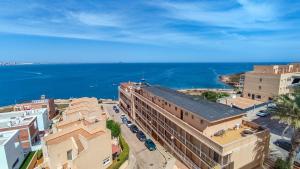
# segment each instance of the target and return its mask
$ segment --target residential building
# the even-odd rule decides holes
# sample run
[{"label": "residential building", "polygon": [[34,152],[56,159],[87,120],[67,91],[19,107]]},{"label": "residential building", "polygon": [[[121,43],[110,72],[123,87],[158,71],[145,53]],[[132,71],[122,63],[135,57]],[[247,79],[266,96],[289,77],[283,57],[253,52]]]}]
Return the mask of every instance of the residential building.
[{"label": "residential building", "polygon": [[46,99],[43,97],[42,96],[41,100],[34,100],[27,102],[19,104],[16,104],[14,107],[14,111],[19,111],[28,110],[37,109],[46,108],[48,109],[48,113],[49,119],[51,119],[55,117],[57,115],[58,111],[56,111],[55,106],[54,99]]},{"label": "residential building", "polygon": [[20,136],[20,132],[17,130],[14,130],[10,131],[0,132],[0,162],[1,160],[0,167],[2,169],[19,169],[24,159],[24,153],[21,144]]},{"label": "residential building", "polygon": [[188,167],[192,169],[209,169],[213,168],[232,169],[250,169],[262,166],[264,158],[268,153],[269,141],[270,135],[267,129],[254,123],[243,120],[244,112],[229,106],[204,100],[195,100],[191,97],[171,89],[166,88],[159,86],[152,86],[147,84],[127,83],[122,83],[119,88],[119,95],[120,107],[132,117],[135,122],[183,163]]},{"label": "residential building", "polygon": [[37,117],[37,122],[38,130],[42,133],[49,128],[50,124],[51,124],[51,120],[49,118],[48,113],[48,109],[46,108],[42,108],[38,109],[33,109],[20,111],[6,112],[0,114],[0,118],[14,118],[21,117],[19,118],[30,117]]},{"label": "residential building", "polygon": [[48,167],[51,169],[61,168],[82,169],[106,169],[112,162],[112,147],[111,134],[110,130],[106,128],[106,121],[107,117],[105,112],[102,112],[96,98],[82,98],[72,100],[68,109],[63,114],[63,120],[54,126],[53,127],[53,132],[43,138],[43,148],[44,162],[41,167]]},{"label": "residential building", "polygon": [[33,147],[38,144],[39,138],[39,134],[37,122],[37,117],[35,116],[20,116],[14,117],[16,116],[11,116],[11,114],[4,114],[0,113],[0,132],[4,131],[19,130],[20,135],[20,139],[22,147],[26,153],[32,150]]},{"label": "residential building", "polygon": [[266,102],[272,100],[277,96],[283,94],[291,93],[293,90],[293,86],[300,85],[300,64],[276,65],[255,65],[253,71],[247,72],[246,71],[245,76],[243,90],[243,97],[262,101]]}]

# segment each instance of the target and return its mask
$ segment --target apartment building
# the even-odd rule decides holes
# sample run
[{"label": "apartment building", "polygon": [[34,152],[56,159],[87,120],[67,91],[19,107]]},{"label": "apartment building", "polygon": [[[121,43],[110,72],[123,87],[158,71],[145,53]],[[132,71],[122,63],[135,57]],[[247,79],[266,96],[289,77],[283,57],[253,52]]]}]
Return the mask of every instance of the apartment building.
[{"label": "apartment building", "polygon": [[120,107],[131,116],[138,125],[145,130],[156,140],[188,167],[192,169],[209,169],[213,168],[232,169],[250,169],[262,166],[264,157],[267,155],[269,144],[269,131],[259,125],[243,120],[244,112],[222,104],[202,100],[194,101],[191,97],[173,90],[159,86],[151,86],[146,84],[128,83],[122,83],[119,88],[119,95]]},{"label": "apartment building", "polygon": [[22,146],[21,147],[20,132],[17,130],[11,130],[13,131],[8,131],[0,132],[0,161],[1,159],[0,168],[3,169],[19,169],[24,159],[24,152]]},{"label": "apartment building", "polygon": [[0,167],[2,169],[19,169],[21,165],[24,160],[24,152],[22,146],[21,147],[20,132],[17,130],[11,130],[13,131],[8,131],[0,132],[0,162],[1,160]]},{"label": "apartment building", "polygon": [[32,117],[36,117],[37,121],[37,124],[39,132],[42,133],[50,127],[51,121],[49,118],[48,113],[48,109],[46,108],[41,108],[39,109],[33,109],[20,111],[6,112],[0,114],[0,118],[19,118]]},{"label": "apartment building", "polygon": [[261,101],[268,101],[272,100],[277,96],[283,94],[291,93],[293,91],[293,87],[298,85],[299,87],[300,81],[300,64],[276,65],[264,65],[254,66],[253,71],[247,72],[246,71],[245,76],[243,90],[243,97]]},{"label": "apartment building", "polygon": [[55,108],[55,106],[54,99],[47,99],[43,98],[40,100],[32,100],[32,101],[19,104],[16,104],[14,107],[14,111],[18,111],[31,110],[36,109],[47,108],[48,112],[49,119],[50,119],[54,118],[57,114],[58,113]]},{"label": "apartment building", "polygon": [[43,138],[43,146],[44,164],[40,167],[48,167],[51,169],[61,168],[72,169],[106,169],[112,162],[112,147],[111,134],[110,130],[106,128],[106,121],[107,117],[105,112],[102,112],[96,98],[82,98],[72,100],[69,107],[63,114],[63,120],[55,125],[51,134],[48,135]]},{"label": "apartment building", "polygon": [[37,145],[39,140],[40,140],[39,136],[39,132],[37,122],[37,117],[35,116],[19,116],[15,117],[10,114],[5,114],[0,113],[0,132],[6,131],[19,130],[21,144],[24,151],[26,153],[32,150]]}]

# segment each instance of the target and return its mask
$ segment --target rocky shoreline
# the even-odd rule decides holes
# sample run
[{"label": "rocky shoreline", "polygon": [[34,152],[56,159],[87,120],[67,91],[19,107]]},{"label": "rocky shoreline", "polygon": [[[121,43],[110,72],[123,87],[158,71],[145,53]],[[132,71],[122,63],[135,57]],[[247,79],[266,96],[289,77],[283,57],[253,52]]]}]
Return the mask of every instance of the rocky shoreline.
[{"label": "rocky shoreline", "polygon": [[222,75],[218,77],[221,82],[234,87],[239,87],[240,81],[240,76],[244,74],[245,73],[236,73],[234,74]]}]

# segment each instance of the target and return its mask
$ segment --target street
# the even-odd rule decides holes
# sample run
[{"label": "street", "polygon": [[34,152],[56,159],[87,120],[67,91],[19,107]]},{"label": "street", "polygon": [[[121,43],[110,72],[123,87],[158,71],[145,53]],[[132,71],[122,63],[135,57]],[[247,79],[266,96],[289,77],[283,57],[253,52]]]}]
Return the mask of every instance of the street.
[{"label": "street", "polygon": [[[121,124],[121,132],[123,137],[124,137],[130,148],[129,163],[128,169],[161,169],[166,168],[167,162],[174,161],[175,164],[175,162],[174,158],[167,152],[157,143],[155,141],[156,147],[157,145],[157,150],[153,151],[150,151],[145,147],[144,142],[139,141],[135,134],[131,132],[129,128],[124,124],[123,125],[122,121],[119,115],[124,114],[121,108],[119,113],[115,113],[112,106],[117,104],[102,104],[104,109],[108,112],[112,119],[113,119]],[[147,138],[151,138],[147,134],[147,133],[143,131],[147,137]]]}]

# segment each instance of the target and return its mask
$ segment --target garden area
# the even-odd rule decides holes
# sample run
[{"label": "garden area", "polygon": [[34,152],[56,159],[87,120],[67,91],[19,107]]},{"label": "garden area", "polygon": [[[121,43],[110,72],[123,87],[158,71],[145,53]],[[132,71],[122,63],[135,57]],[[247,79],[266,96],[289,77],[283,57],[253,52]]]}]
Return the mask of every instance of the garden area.
[{"label": "garden area", "polygon": [[121,147],[122,151],[119,155],[108,168],[109,169],[116,169],[120,168],[125,161],[128,160],[129,154],[129,147],[125,140],[120,133],[121,133],[121,131],[120,124],[112,120],[107,120],[106,125],[107,128],[111,130],[111,133],[112,137],[118,137],[119,139],[119,143]]}]

